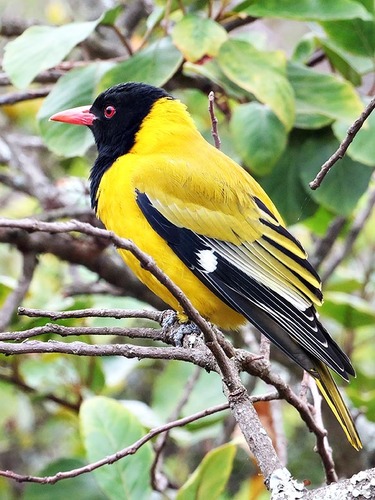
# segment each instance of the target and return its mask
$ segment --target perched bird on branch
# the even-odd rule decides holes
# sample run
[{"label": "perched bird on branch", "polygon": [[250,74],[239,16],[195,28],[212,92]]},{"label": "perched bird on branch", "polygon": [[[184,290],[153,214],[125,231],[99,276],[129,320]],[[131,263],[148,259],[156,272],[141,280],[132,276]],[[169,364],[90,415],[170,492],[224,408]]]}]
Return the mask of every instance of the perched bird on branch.
[{"label": "perched bird on branch", "polygon": [[[52,116],[51,120],[88,126],[93,133],[98,150],[98,156],[91,171],[91,201],[97,215],[108,229],[122,237],[131,239],[142,250],[153,257],[157,265],[179,286],[202,316],[221,328],[234,330],[247,320],[313,377],[353,447],[360,450],[362,445],[351,416],[330,373],[330,368],[346,380],[355,373],[349,360],[318,319],[315,306],[322,303],[321,281],[309,262],[302,246],[287,230],[275,206],[255,180],[235,162],[207,142],[198,131],[185,106],[162,89],[139,83],[124,83],[113,87],[100,94],[92,105],[66,110]],[[120,253],[126,263],[147,286],[178,312],[182,322],[187,319],[177,301],[157,279],[141,266],[138,260],[127,251],[120,249]]]}]

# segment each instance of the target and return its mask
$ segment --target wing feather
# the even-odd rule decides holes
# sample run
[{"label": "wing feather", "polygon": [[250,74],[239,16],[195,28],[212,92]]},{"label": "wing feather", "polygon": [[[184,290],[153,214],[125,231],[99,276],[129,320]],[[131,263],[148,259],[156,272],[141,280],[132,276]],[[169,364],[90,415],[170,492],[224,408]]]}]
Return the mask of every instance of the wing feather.
[{"label": "wing feather", "polygon": [[[329,335],[319,321],[310,299],[311,292],[304,281],[298,279],[298,273],[290,275],[291,267],[295,263],[290,250],[283,263],[284,253],[280,250],[276,260],[267,248],[267,260],[264,256],[263,239],[238,245],[230,242],[200,234],[175,223],[178,213],[173,213],[173,222],[165,216],[172,208],[166,208],[162,213],[158,210],[160,204],[154,204],[147,194],[137,192],[137,203],[153,229],[164,239],[175,253],[196,276],[222,300],[235,310],[243,315],[298,363],[311,372],[311,360],[310,355],[325,363],[345,379],[354,372],[349,360]],[[209,268],[204,266],[201,257],[203,252],[208,252],[212,257]],[[300,266],[301,257],[297,256],[297,262]],[[258,245],[259,253],[253,252]],[[321,293],[319,288],[316,293]]]}]

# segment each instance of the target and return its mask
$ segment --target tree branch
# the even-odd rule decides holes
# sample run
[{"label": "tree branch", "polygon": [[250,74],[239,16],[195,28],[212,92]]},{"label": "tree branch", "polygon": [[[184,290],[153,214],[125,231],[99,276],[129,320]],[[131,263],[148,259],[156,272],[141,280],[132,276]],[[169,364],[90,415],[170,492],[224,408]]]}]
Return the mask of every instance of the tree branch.
[{"label": "tree branch", "polygon": [[[76,231],[112,242],[118,247],[131,252],[141,263],[143,267],[154,275],[173,295],[181,305],[189,319],[195,323],[202,332],[207,346],[215,359],[223,380],[231,410],[245,438],[259,465],[261,471],[265,478],[272,478],[273,473],[284,469],[278,458],[270,440],[262,426],[245,388],[242,383],[234,360],[228,359],[213,330],[206,320],[202,318],[198,312],[179,288],[158,268],[150,257],[135,246],[131,241],[120,238],[113,233],[78,221],[73,221],[62,223],[49,223],[28,219],[13,221],[15,220],[0,219],[0,227],[24,229],[29,232],[41,231],[56,234],[72,231]],[[117,353],[129,357],[150,357],[154,359],[177,359],[186,358],[186,353],[181,353],[180,348],[149,348],[129,346],[116,346],[122,353]],[[74,353],[78,355],[114,355],[115,346],[90,346],[77,342],[66,344],[53,342],[47,344],[56,352],[71,352],[73,345]],[[35,341],[11,346],[5,343],[0,343],[0,352],[9,352],[9,346],[18,353],[23,352],[45,352],[46,347]],[[207,366],[207,356],[204,364]]]},{"label": "tree branch", "polygon": [[363,209],[359,211],[353,222],[351,228],[346,237],[344,245],[340,252],[336,252],[332,259],[328,262],[321,276],[323,281],[326,281],[333,273],[338,266],[350,253],[356,240],[373,210],[375,203],[375,187],[371,187],[366,204]]},{"label": "tree branch", "polygon": [[338,160],[343,158],[343,157],[351,143],[363,125],[365,121],[369,116],[375,107],[375,96],[365,109],[357,120],[352,124],[348,130],[347,135],[341,143],[339,147],[335,152],[322,166],[319,172],[313,181],[309,183],[310,188],[314,190],[318,188],[329,171]]}]

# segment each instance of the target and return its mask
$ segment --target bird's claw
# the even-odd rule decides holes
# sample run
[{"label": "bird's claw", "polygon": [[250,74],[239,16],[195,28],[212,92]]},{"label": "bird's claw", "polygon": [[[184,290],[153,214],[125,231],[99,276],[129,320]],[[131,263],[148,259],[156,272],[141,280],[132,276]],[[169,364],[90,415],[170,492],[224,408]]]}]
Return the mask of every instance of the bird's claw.
[{"label": "bird's claw", "polygon": [[190,322],[181,323],[178,318],[178,316],[175,312],[169,311],[163,318],[161,324],[162,328],[165,333],[170,335],[172,329],[172,338],[174,343],[176,347],[182,347],[184,338],[189,335],[198,336],[202,333],[195,323],[188,321]]}]

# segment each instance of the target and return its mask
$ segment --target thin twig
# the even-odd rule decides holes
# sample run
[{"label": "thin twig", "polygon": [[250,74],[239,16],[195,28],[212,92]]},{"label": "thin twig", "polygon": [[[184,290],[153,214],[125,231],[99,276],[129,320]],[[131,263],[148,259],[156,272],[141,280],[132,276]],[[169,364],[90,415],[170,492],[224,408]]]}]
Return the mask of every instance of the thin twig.
[{"label": "thin twig", "polygon": [[363,125],[365,121],[369,116],[375,107],[375,96],[365,109],[360,116],[349,128],[346,136],[336,151],[322,166],[319,172],[313,181],[309,183],[310,188],[313,190],[317,189],[321,184],[324,178],[335,163],[340,159],[342,159],[352,141]]},{"label": "thin twig", "polygon": [[269,364],[264,359],[254,360],[253,355],[243,350],[238,350],[236,356],[237,360],[241,365],[244,371],[260,378],[266,383],[272,385],[278,392],[281,398],[284,399],[296,409],[309,430],[315,434],[316,440],[316,448],[321,458],[324,469],[328,480],[331,474],[332,465],[324,447],[323,440],[327,433],[324,427],[316,421],[314,416],[311,411],[309,404],[294,393],[289,385],[284,382],[278,374],[271,373]]},{"label": "thin twig", "polygon": [[318,240],[312,253],[309,257],[310,262],[314,268],[318,268],[327,257],[337,239],[347,220],[344,216],[337,216],[331,223],[328,228],[324,237]]},{"label": "thin twig", "polygon": [[52,87],[48,86],[43,88],[35,89],[29,89],[25,91],[14,92],[0,96],[0,106],[14,104],[20,102],[46,97],[51,91]]},{"label": "thin twig", "polygon": [[33,394],[37,395],[38,399],[48,400],[58,404],[75,412],[78,413],[80,405],[80,401],[73,403],[55,395],[51,393],[45,393],[41,394],[34,388],[28,385],[17,377],[3,374],[0,374],[0,381],[11,384],[22,390],[24,392],[29,394]]},{"label": "thin twig", "polygon": [[[183,418],[167,423],[151,430],[141,438],[129,446],[119,451],[100,460],[78,468],[67,471],[59,472],[52,476],[45,476],[43,477],[18,474],[12,471],[0,471],[0,475],[19,482],[31,482],[45,484],[54,484],[61,480],[76,477],[85,473],[91,472],[103,466],[112,464],[129,455],[133,455],[145,444],[160,433],[166,432],[174,428],[184,426],[190,423],[210,415],[220,412],[229,408],[228,402],[212,407]],[[253,397],[253,401],[258,401],[260,397]],[[270,395],[265,395],[265,397]]]},{"label": "thin twig", "polygon": [[7,297],[0,311],[0,331],[6,328],[10,322],[14,313],[15,313],[17,308],[24,298],[27,293],[38,262],[36,254],[32,252],[23,253],[23,264],[20,278],[16,287]]},{"label": "thin twig", "polygon": [[350,230],[347,235],[344,245],[341,251],[337,253],[327,265],[322,274],[322,280],[325,281],[329,278],[338,266],[350,253],[357,238],[366,222],[369,218],[373,210],[375,203],[375,187],[371,187],[366,204],[362,210],[357,215],[354,220]]},{"label": "thin twig", "polygon": [[122,44],[126,49],[130,57],[131,56],[133,55],[133,50],[131,46],[126,37],[117,26],[113,24],[109,26],[116,34],[120,40]]},{"label": "thin twig", "polygon": [[[131,252],[140,262],[143,268],[149,271],[178,301],[189,319],[196,324],[203,334],[206,345],[215,359],[223,380],[232,412],[250,448],[257,460],[261,471],[265,478],[270,478],[276,470],[284,470],[271,443],[262,426],[248,394],[241,381],[235,361],[228,358],[218,342],[215,334],[208,322],[203,318],[180,289],[157,267],[152,258],[136,247],[133,242],[120,238],[113,233],[78,221],[74,221],[59,223],[49,223],[27,219],[14,221],[0,218],[0,227],[7,227],[24,229],[28,231],[46,231],[52,233],[58,233],[72,231],[76,231],[110,241],[118,247]],[[142,348],[148,350],[147,355],[155,359],[159,356],[165,359],[166,354],[170,360],[169,354],[177,348],[168,348],[157,351],[158,348]],[[91,354],[95,348],[99,348],[97,352],[102,350],[104,346],[84,346],[84,352]],[[10,346],[18,352],[24,348],[26,344]],[[8,344],[1,343],[0,351],[10,348]],[[126,346],[128,350],[127,355],[130,356],[132,348],[134,356],[134,346]],[[59,352],[66,352],[66,346],[61,345]],[[82,352],[83,347],[78,343],[78,351]],[[175,356],[180,356],[180,352],[174,352]],[[182,354],[185,359],[186,354]]]},{"label": "thin twig", "polygon": [[114,309],[106,310],[108,309],[93,309],[95,308],[67,311],[51,311],[18,307],[18,314],[21,315],[31,317],[44,317],[54,320],[76,318],[101,317],[121,319],[130,318],[136,318],[149,319],[160,324],[164,316],[165,312],[162,312],[150,310],[136,310]]},{"label": "thin twig", "polygon": [[[317,450],[320,456],[325,458],[324,459],[327,482],[327,484],[338,481],[338,477],[335,468],[335,466],[332,455],[332,450],[329,444],[327,436],[323,436],[321,439],[317,440]],[[309,387],[313,398],[314,416],[317,423],[321,428],[325,428],[324,427],[321,408],[322,398],[317,388],[315,381],[309,376]]]},{"label": "thin twig", "polygon": [[[159,436],[154,446],[155,455],[153,463],[151,467],[151,484],[156,491],[164,492],[168,484],[164,475],[160,472],[163,453],[163,451],[169,436],[169,430]],[[192,374],[185,385],[183,393],[175,408],[168,419],[169,422],[177,419],[186,403],[187,403],[193,389],[201,373],[201,368],[197,366],[195,370]]]},{"label": "thin twig", "polygon": [[218,120],[215,114],[214,107],[215,99],[215,95],[213,91],[211,91],[208,96],[209,103],[209,107],[208,108],[210,116],[212,127],[211,132],[214,142],[216,148],[220,150],[221,146],[221,141],[218,132]]}]

